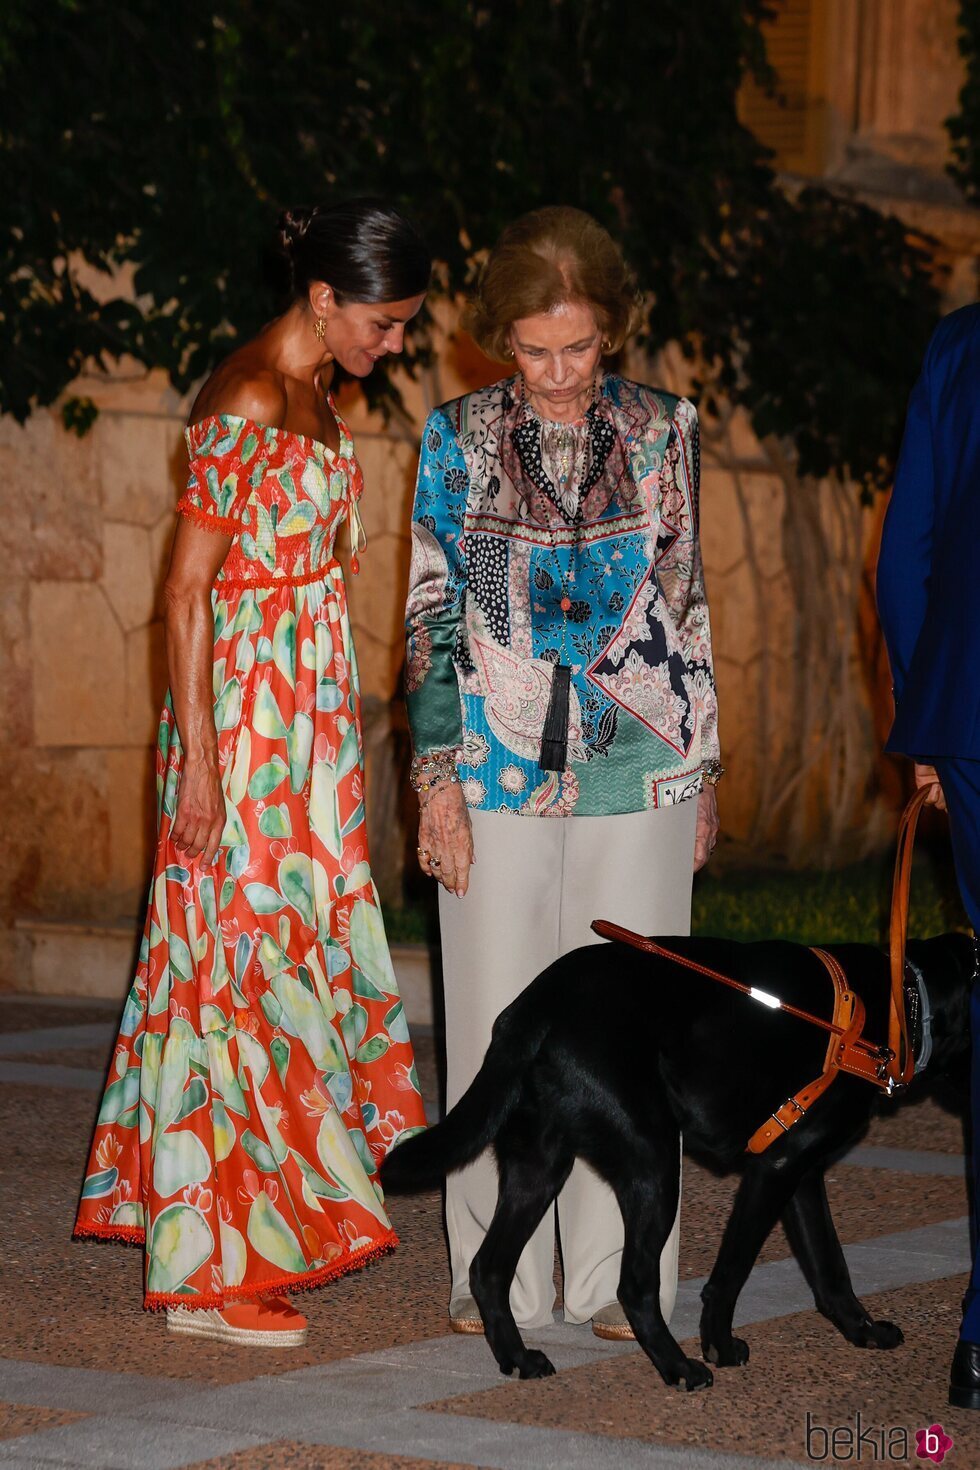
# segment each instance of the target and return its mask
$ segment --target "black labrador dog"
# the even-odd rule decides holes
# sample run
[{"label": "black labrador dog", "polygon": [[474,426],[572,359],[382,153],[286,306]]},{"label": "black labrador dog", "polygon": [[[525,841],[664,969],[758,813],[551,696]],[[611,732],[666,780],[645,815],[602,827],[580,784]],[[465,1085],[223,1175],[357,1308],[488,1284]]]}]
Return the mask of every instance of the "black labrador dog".
[{"label": "black labrador dog", "polygon": [[[770,1009],[677,963],[617,942],[580,948],[551,965],[498,1017],[481,1071],[443,1122],[393,1149],[381,1173],[386,1189],[429,1186],[494,1144],[500,1179],[497,1211],[471,1269],[470,1285],[501,1371],[532,1379],[555,1371],[545,1354],[525,1348],[509,1306],[509,1289],[521,1251],[581,1155],[612,1185],[626,1224],[619,1297],[635,1336],[667,1384],[698,1388],[714,1381],[706,1363],[685,1357],[662,1316],[659,1301],[659,1259],[677,1210],[680,1141],[725,1171],[741,1167],[742,1177],[713,1270],[702,1292],[701,1342],[704,1359],[720,1367],[747,1362],[748,1346],[731,1332],[735,1304],[766,1237],[780,1216],[821,1312],[856,1346],[892,1348],[904,1341],[898,1326],[871,1319],[854,1292],[825,1192],[824,1169],[864,1131],[881,1092],[865,1080],[841,1073],[799,1122],[758,1155],[744,1152],[749,1138],[780,1105],[823,1072],[828,1034],[791,1015]],[[909,974],[917,977],[922,1004],[915,1037],[917,1064],[934,1074],[963,1064],[969,1052],[968,1006],[976,959],[972,937],[954,933],[909,945]],[[783,942],[739,943],[707,938],[666,938],[670,950],[828,1019],[832,1011],[832,983],[821,961],[804,946]],[[882,1043],[887,1035],[889,972],[887,956],[867,945],[827,945],[867,1007],[866,1038]]]}]

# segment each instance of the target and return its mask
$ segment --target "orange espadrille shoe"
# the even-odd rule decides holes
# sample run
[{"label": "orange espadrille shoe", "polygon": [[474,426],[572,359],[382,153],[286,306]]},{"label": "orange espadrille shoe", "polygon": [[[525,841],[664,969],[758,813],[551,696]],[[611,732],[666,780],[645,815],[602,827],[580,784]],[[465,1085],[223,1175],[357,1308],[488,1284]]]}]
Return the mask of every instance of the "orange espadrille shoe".
[{"label": "orange espadrille shoe", "polygon": [[167,1329],[172,1333],[201,1336],[241,1346],[279,1349],[303,1346],[307,1333],[307,1319],[282,1297],[265,1297],[255,1300],[232,1304],[222,1309],[195,1309],[185,1308],[167,1309]]}]

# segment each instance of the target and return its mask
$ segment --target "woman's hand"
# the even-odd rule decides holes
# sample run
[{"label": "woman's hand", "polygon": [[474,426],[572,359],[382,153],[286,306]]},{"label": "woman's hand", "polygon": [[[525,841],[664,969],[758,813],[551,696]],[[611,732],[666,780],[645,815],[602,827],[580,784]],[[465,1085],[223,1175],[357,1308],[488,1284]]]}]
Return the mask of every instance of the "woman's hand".
[{"label": "woman's hand", "polygon": [[916,790],[924,787],[931,788],[925,799],[924,805],[935,806],[940,810],[946,811],[946,801],[937,771],[933,766],[916,762],[914,766],[914,775]]},{"label": "woman's hand", "polygon": [[707,862],[716,844],[719,827],[719,819],[715,786],[705,785],[698,797],[694,859],[694,872],[700,870]]},{"label": "woman's hand", "polygon": [[474,860],[471,822],[461,787],[458,783],[446,780],[435,784],[425,796],[420,809],[418,853],[422,871],[438,880],[448,892],[462,898],[467,892],[470,868]]},{"label": "woman's hand", "polygon": [[185,760],[180,774],[176,812],[171,830],[171,836],[175,846],[189,858],[201,857],[204,864],[210,865],[214,861],[225,824],[225,800],[216,764],[203,760]]}]

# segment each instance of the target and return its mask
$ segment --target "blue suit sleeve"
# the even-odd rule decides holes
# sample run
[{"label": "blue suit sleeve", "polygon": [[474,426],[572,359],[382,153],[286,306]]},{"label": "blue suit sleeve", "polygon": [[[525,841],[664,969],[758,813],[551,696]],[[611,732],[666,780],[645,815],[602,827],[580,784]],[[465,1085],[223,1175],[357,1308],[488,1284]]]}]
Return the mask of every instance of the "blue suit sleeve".
[{"label": "blue suit sleeve", "polygon": [[932,567],[933,535],[935,508],[935,476],[930,366],[936,339],[934,335],[926,354],[922,372],[911,394],[894,485],[884,523],[877,572],[877,598],[879,617],[889,658],[896,700],[900,696],[926,613]]}]

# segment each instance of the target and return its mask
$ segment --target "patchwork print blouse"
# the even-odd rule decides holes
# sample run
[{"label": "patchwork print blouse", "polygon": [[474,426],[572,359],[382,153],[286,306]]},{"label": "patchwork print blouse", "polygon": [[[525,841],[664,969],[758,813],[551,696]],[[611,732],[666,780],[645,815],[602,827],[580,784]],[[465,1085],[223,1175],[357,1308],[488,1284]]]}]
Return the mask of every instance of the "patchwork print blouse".
[{"label": "patchwork print blouse", "polygon": [[[696,410],[690,401],[607,374],[588,413],[589,457],[575,504],[557,492],[548,474],[542,424],[521,398],[519,377],[464,396],[432,412],[425,426],[413,518],[413,546],[407,618],[407,701],[416,753],[457,748],[466,803],[473,808],[536,815],[607,815],[678,803],[701,791],[703,760],[718,758],[716,697],[698,531],[699,446]],[[557,667],[570,669],[564,770],[544,769],[540,751]]]}]

